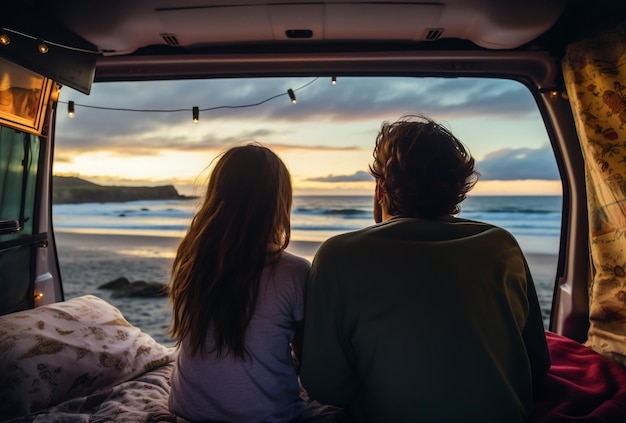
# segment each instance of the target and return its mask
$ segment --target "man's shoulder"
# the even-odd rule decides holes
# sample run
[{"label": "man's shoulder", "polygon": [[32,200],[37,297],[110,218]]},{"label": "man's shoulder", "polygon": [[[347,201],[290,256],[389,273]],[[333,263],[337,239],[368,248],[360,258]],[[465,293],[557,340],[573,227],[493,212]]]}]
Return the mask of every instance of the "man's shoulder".
[{"label": "man's shoulder", "polygon": [[503,241],[508,240],[516,242],[512,234],[502,227],[480,221],[453,217],[442,219],[432,220],[412,218],[396,218],[358,230],[336,235],[328,239],[320,246],[321,250],[333,252],[355,246],[365,246],[382,242],[388,243],[394,240],[405,240],[412,237],[416,239],[427,240],[438,239],[459,240],[467,238],[472,240],[485,239],[497,239]]},{"label": "man's shoulder", "polygon": [[329,238],[321,244],[326,247],[328,246],[343,245],[348,244],[354,242],[359,242],[367,238],[375,233],[379,228],[381,224],[376,224],[378,225],[374,225],[360,229],[335,235]]},{"label": "man's shoulder", "polygon": [[475,220],[459,218],[454,218],[458,225],[468,225],[473,227],[477,232],[482,233],[488,233],[496,236],[515,239],[514,237],[507,229],[493,224]]},{"label": "man's shoulder", "polygon": [[316,257],[324,256],[326,260],[345,258],[345,256],[353,255],[358,251],[372,247],[376,242],[376,234],[379,230],[380,224],[336,235],[329,238],[321,244],[316,253]]}]

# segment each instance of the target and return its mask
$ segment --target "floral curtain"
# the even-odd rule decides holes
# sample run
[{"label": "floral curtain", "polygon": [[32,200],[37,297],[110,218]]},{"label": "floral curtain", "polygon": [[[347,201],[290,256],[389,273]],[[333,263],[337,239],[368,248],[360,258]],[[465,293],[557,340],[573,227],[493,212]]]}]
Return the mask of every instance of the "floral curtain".
[{"label": "floral curtain", "polygon": [[571,44],[563,61],[563,69],[567,91],[572,107],[585,163],[589,216],[590,246],[592,265],[592,276],[589,288],[590,314],[590,327],[586,344],[599,353],[608,357],[621,364],[626,366],[626,23],[622,23],[599,35]]}]

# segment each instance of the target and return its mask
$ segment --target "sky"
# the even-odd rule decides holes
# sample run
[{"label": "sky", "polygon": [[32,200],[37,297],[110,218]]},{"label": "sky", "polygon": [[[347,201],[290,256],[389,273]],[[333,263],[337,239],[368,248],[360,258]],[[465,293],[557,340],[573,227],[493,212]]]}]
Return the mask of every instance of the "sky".
[{"label": "sky", "polygon": [[[229,147],[255,141],[272,149],[281,157],[290,170],[296,195],[372,195],[374,186],[373,178],[367,173],[377,132],[384,121],[392,122],[405,115],[416,114],[428,116],[451,130],[468,148],[476,160],[481,177],[471,195],[561,195],[561,185],[556,163],[541,116],[529,90],[517,81],[468,78],[358,77],[338,77],[335,86],[328,77],[278,78],[99,83],[93,85],[89,96],[67,87],[61,89],[56,135],[54,174],[80,177],[102,185],[174,185],[182,195],[199,195],[203,192],[213,159]],[[70,119],[66,113],[69,100],[75,101],[75,117]],[[196,105],[200,110],[198,124],[192,123],[192,109]],[[291,87],[298,101],[293,105],[286,92]]]}]

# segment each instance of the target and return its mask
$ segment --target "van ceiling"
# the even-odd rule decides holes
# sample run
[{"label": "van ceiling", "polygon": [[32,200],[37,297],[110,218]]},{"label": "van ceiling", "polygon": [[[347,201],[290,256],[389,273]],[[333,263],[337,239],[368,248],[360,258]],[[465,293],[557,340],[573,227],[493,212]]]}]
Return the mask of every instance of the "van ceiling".
[{"label": "van ceiling", "polygon": [[149,46],[167,45],[188,48],[195,48],[227,44],[246,43],[366,41],[370,40],[415,42],[442,39],[458,39],[470,41],[480,47],[491,49],[508,49],[518,47],[534,39],[551,27],[563,12],[567,0],[444,0],[436,2],[360,1],[355,0],[325,1],[298,0],[275,2],[256,0],[109,0],[104,3],[80,0],[25,0],[44,15],[52,16],[66,27],[94,45],[102,55],[125,55]]},{"label": "van ceiling", "polygon": [[[84,93],[89,93],[93,81],[161,79],[184,77],[202,77],[207,71],[217,69],[211,59],[228,62],[222,73],[229,74],[234,66],[241,73],[242,66],[251,70],[250,62],[238,62],[237,53],[260,57],[267,53],[281,53],[283,63],[297,61],[304,54],[310,55],[309,70],[319,73],[330,66],[337,70],[336,62],[316,62],[311,53],[337,53],[346,57],[351,53],[382,54],[400,50],[452,52],[500,52],[510,50],[547,50],[560,56],[566,43],[582,31],[614,19],[624,19],[626,1],[607,0],[445,0],[432,2],[343,0],[335,1],[296,0],[284,1],[242,0],[111,0],[98,2],[79,0],[12,0],[4,4],[0,20],[1,30],[15,39],[10,45],[0,45],[0,55]],[[41,39],[49,43],[50,53],[44,56],[37,51]],[[438,64],[448,64],[462,56],[440,56]],[[427,52],[419,56],[429,61]]]}]

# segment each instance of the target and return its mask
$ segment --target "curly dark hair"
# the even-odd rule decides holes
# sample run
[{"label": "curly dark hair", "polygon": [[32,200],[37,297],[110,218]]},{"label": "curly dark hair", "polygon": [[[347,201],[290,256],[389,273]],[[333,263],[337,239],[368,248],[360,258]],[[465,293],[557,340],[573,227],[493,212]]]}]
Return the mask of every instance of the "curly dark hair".
[{"label": "curly dark hair", "polygon": [[475,169],[475,162],[465,146],[448,130],[425,116],[408,115],[393,123],[384,122],[376,140],[376,145],[373,153],[374,161],[369,167],[370,172],[376,179],[383,192],[382,202],[391,216],[400,216],[426,218],[435,218],[460,213],[460,204],[478,180],[479,174]]}]

